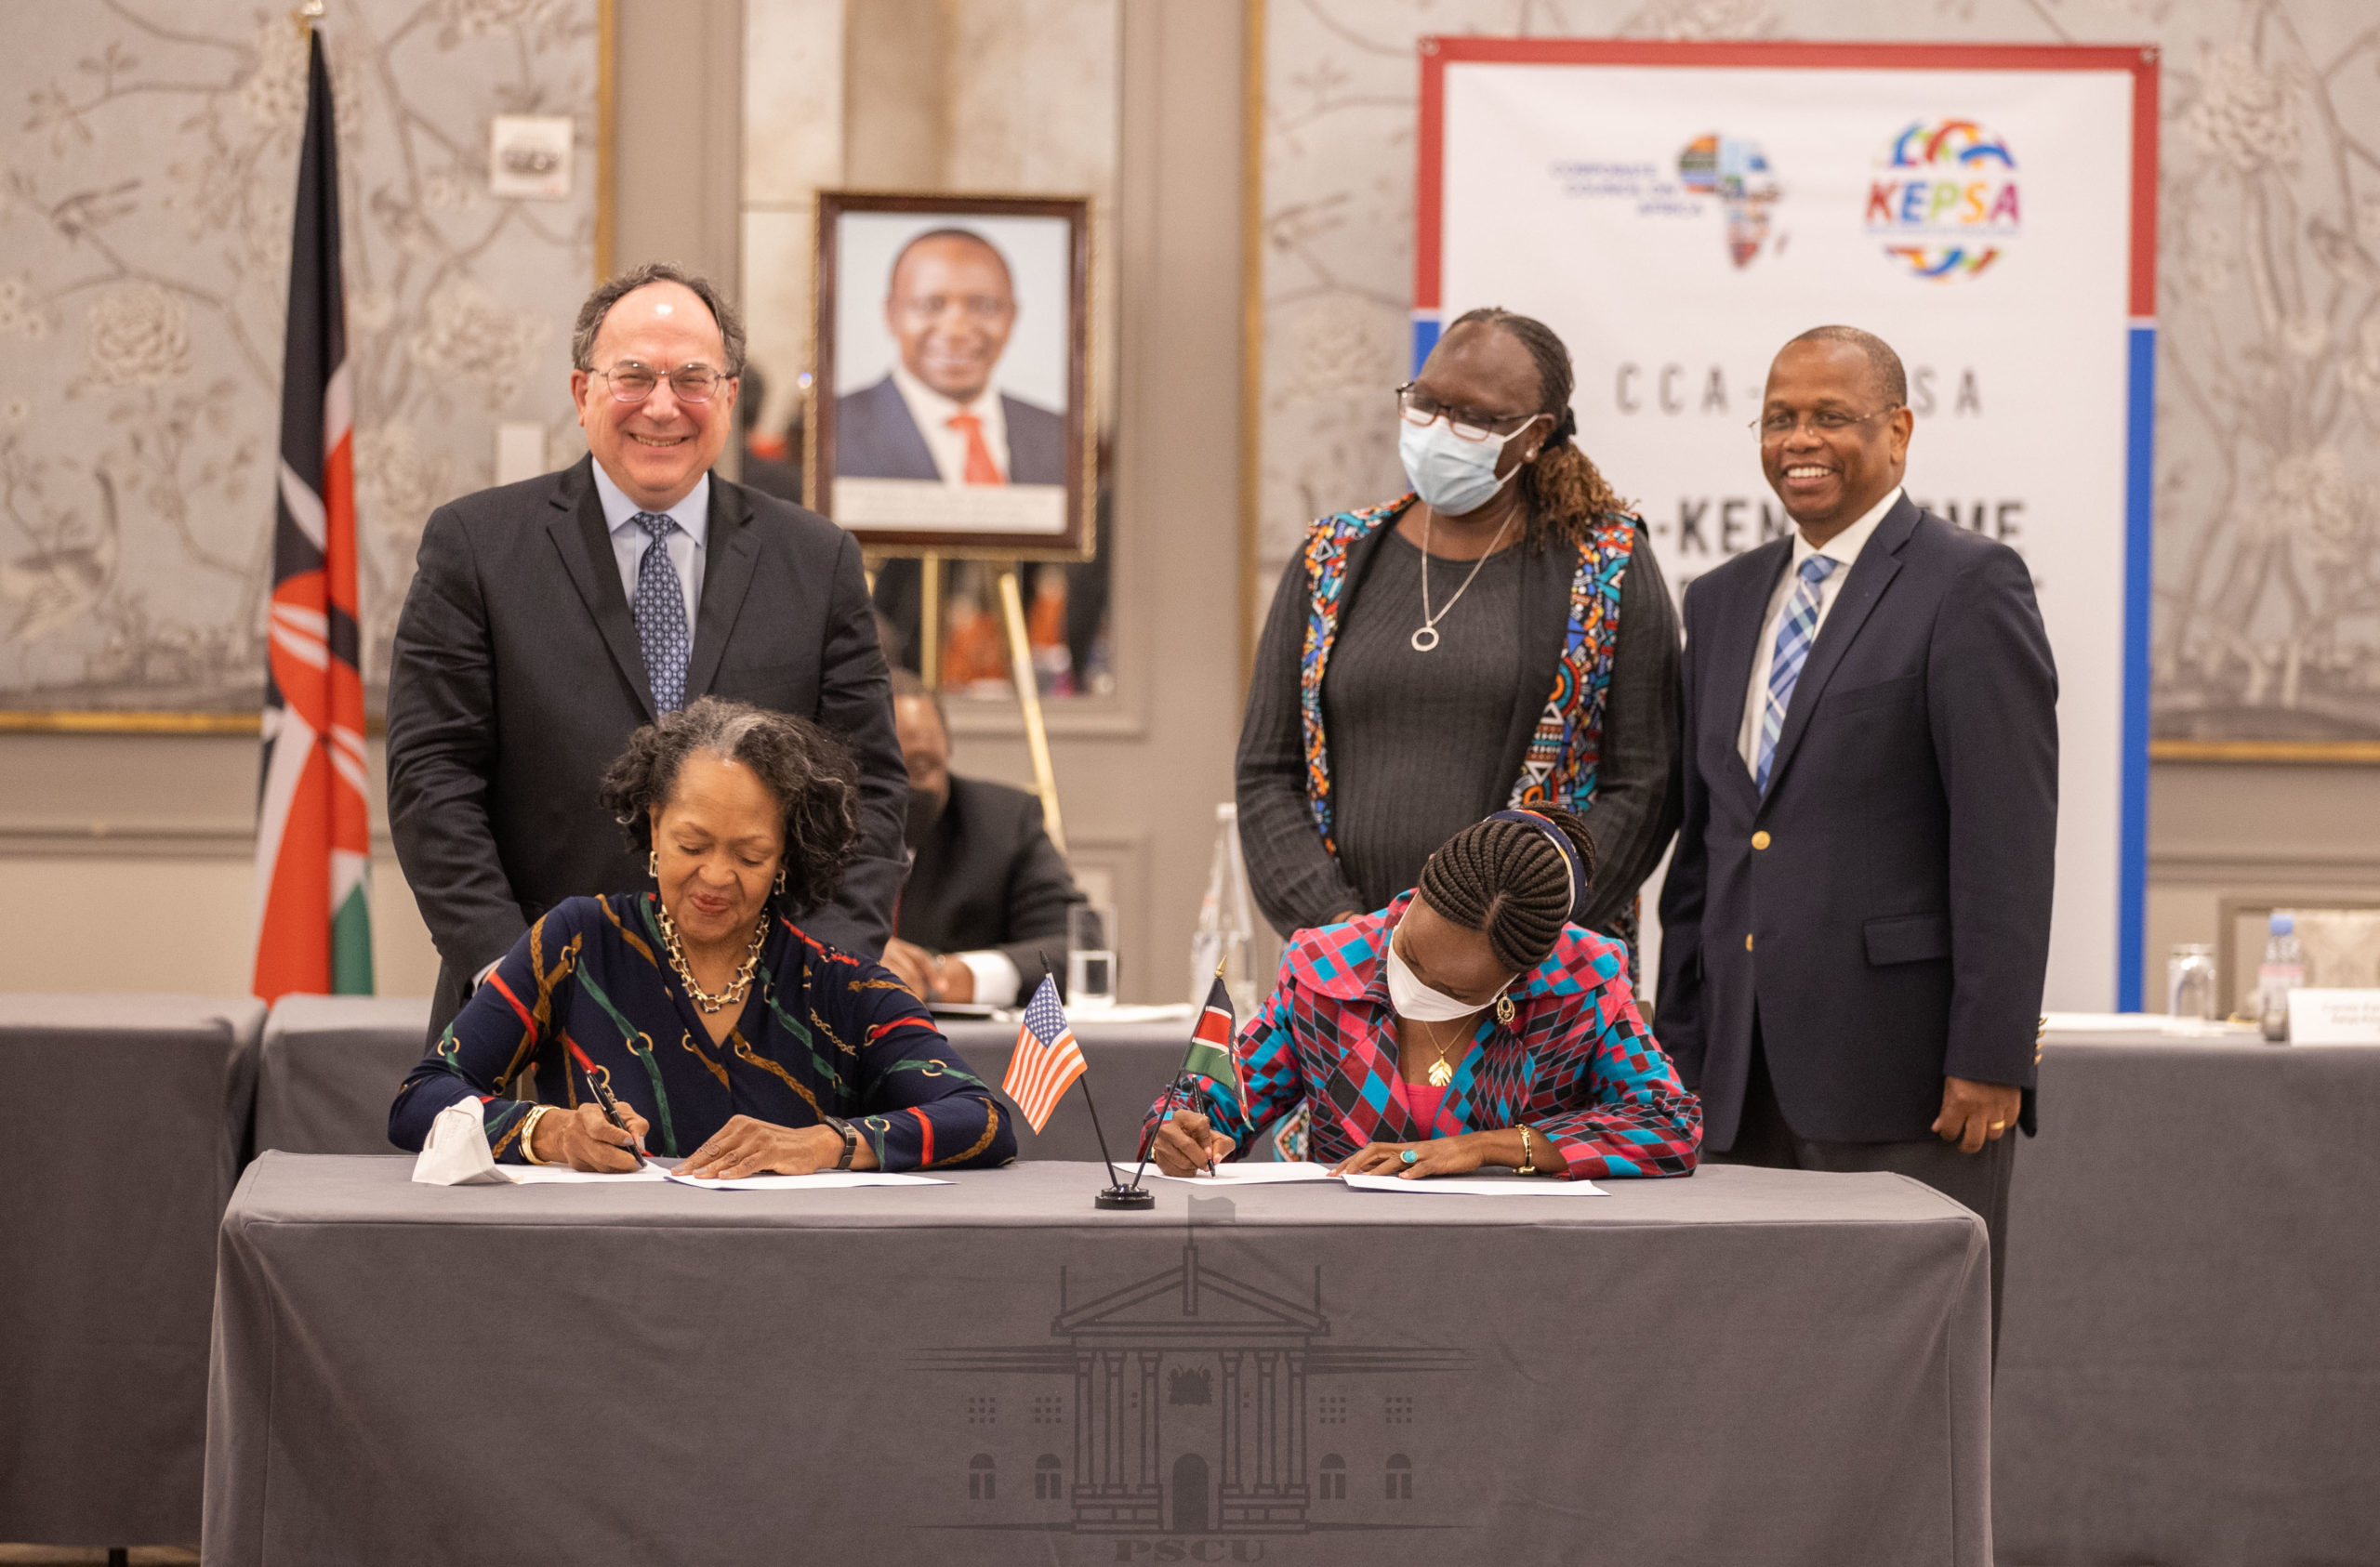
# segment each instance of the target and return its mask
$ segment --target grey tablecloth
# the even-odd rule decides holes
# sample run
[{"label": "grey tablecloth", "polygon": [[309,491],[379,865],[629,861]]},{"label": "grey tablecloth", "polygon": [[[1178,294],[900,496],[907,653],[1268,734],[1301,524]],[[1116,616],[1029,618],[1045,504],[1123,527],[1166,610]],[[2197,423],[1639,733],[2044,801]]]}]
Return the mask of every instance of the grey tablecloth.
[{"label": "grey tablecloth", "polygon": [[384,1154],[392,1152],[386,1133],[390,1108],[399,1086],[424,1054],[430,999],[309,995],[286,997],[274,1007],[263,1031],[259,1052],[253,1148],[311,1153]]},{"label": "grey tablecloth", "polygon": [[96,1545],[188,1543],[198,1536],[207,1333],[218,1223],[235,1179],[249,1112],[255,1044],[265,1008],[253,999],[174,996],[55,996],[0,994],[0,1075],[10,1102],[7,1198],[0,1200],[0,1541]]},{"label": "grey tablecloth", "polygon": [[[254,1147],[292,1152],[384,1153],[390,1152],[386,1130],[389,1108],[398,1086],[423,1054],[428,999],[306,996],[279,1003],[264,1030],[257,1087]],[[1180,1064],[1190,1023],[1105,1023],[1086,1020],[1075,1023],[1097,1111],[1117,1159],[1127,1158],[1144,1112]],[[1042,1135],[1018,1122],[1019,1158],[1092,1161],[1101,1157],[1091,1112],[1079,1087],[1060,1102]],[[948,1038],[970,1066],[996,1087],[1002,1081],[1017,1034],[1012,1022],[957,1021],[945,1024]]]},{"label": "grey tablecloth", "polygon": [[1994,1429],[1996,1534],[2001,1561],[2017,1567],[2153,1562],[2164,1567],[2267,1567],[2282,1562],[2380,1564],[2380,1049],[2054,1035],[2042,1060],[2041,1129],[2016,1161]]},{"label": "grey tablecloth", "polygon": [[1242,1188],[1219,1198],[1165,1183],[1153,1214],[1097,1214],[1094,1167],[1049,1162],[960,1175],[947,1187],[796,1193],[714,1192],[666,1185],[432,1188],[408,1184],[406,1161],[265,1155],[250,1168],[224,1222],[211,1390],[205,1557],[210,1565],[446,1561],[778,1562],[1446,1561],[1950,1563],[1988,1563],[1987,1271],[1979,1220],[1903,1179],[1713,1168],[1687,1180],[1615,1183],[1608,1198],[1366,1194],[1339,1186]]}]

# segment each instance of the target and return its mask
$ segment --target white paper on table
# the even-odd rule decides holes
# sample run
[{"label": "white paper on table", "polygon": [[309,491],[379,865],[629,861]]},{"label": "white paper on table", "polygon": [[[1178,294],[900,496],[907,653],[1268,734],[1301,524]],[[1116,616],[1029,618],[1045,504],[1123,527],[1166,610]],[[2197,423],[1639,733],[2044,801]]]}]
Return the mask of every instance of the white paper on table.
[{"label": "white paper on table", "polygon": [[547,1184],[646,1182],[657,1183],[667,1179],[667,1172],[659,1166],[647,1164],[632,1170],[624,1172],[584,1171],[562,1165],[526,1165],[502,1171],[516,1184]]},{"label": "white paper on table", "polygon": [[1094,1005],[1086,1003],[1079,1005],[1071,1004],[1066,1007],[1069,1023],[1096,1022],[1130,1023],[1189,1021],[1199,1009],[1188,1003],[1164,1004],[1126,1004]]},{"label": "white paper on table", "polygon": [[2167,1020],[2163,1015],[2140,1013],[2069,1013],[2051,1012],[2043,1017],[2043,1031],[2053,1034],[2118,1033],[2132,1034],[2162,1032]]},{"label": "white paper on table", "polygon": [[893,1172],[826,1170],[800,1176],[767,1174],[734,1179],[695,1178],[668,1172],[664,1178],[671,1182],[714,1190],[808,1190],[884,1186],[914,1186],[953,1184],[939,1179]]},{"label": "white paper on table", "polygon": [[1188,1177],[1176,1177],[1151,1171],[1155,1179],[1191,1184],[1216,1185],[1243,1185],[1326,1181],[1333,1179],[1329,1165],[1312,1162],[1251,1162],[1221,1165],[1211,1176],[1203,1171]]},{"label": "white paper on table", "polygon": [[509,1184],[509,1177],[496,1164],[486,1141],[483,1107],[477,1096],[468,1096],[437,1113],[410,1179],[416,1183],[445,1185]]},{"label": "white paper on table", "polygon": [[1421,1178],[1408,1179],[1396,1176],[1350,1174],[1340,1178],[1348,1187],[1362,1191],[1456,1193],[1501,1196],[1607,1195],[1591,1181],[1538,1179],[1523,1178]]}]

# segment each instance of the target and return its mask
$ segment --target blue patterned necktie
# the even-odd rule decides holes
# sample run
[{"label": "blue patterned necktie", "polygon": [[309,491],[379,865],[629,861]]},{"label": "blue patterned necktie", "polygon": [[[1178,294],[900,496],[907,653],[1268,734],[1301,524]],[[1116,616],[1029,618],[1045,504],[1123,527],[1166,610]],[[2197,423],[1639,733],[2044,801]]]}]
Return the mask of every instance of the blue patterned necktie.
[{"label": "blue patterned necktie", "polygon": [[1792,695],[1815,637],[1821,601],[1819,585],[1838,568],[1839,562],[1825,555],[1812,555],[1799,568],[1798,578],[1777,633],[1759,734],[1754,779],[1756,788],[1765,794],[1768,784],[1774,756]]},{"label": "blue patterned necktie", "polygon": [[640,559],[632,610],[656,713],[682,707],[691,641],[682,588],[666,545],[669,536],[680,530],[677,521],[666,514],[638,512],[632,520],[648,533],[652,541]]}]

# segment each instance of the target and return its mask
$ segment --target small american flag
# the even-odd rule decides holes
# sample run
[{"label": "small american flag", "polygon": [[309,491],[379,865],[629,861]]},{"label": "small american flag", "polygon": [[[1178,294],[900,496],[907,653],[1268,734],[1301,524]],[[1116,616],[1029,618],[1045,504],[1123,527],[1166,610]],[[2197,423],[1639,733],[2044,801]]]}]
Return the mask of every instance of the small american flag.
[{"label": "small american flag", "polygon": [[1029,999],[1001,1090],[1039,1135],[1062,1097],[1086,1071],[1087,1067],[1060,1004],[1052,978],[1045,976]]}]

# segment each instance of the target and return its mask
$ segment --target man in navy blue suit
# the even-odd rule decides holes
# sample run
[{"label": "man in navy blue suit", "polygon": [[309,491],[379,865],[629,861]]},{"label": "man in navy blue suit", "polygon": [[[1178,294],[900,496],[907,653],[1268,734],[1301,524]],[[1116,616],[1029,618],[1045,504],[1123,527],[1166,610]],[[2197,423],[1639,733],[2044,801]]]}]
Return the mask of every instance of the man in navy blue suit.
[{"label": "man in navy blue suit", "polygon": [[2055,666],[2026,566],[2010,548],[1919,509],[1900,488],[1913,421],[1899,358],[1871,333],[1831,325],[1795,337],[1773,362],[1758,422],[1764,472],[1798,530],[1697,579],[1685,595],[1686,817],[1664,889],[1657,1034],[1703,1103],[1706,1160],[1822,1170],[1897,1171],[1942,1191],[1984,1217],[1990,1232],[1995,1343],[2016,1126],[2029,1130],[2054,874],[2057,765]]},{"label": "man in navy blue suit", "polygon": [[898,349],[898,364],[881,380],[838,399],[833,470],[838,478],[902,479],[951,483],[1064,484],[1065,429],[1064,415],[997,389],[995,373],[1016,321],[1013,280],[1002,253],[980,235],[963,229],[935,229],[910,240],[893,262],[885,315]]}]

